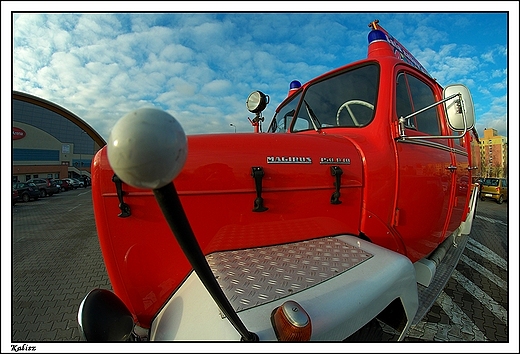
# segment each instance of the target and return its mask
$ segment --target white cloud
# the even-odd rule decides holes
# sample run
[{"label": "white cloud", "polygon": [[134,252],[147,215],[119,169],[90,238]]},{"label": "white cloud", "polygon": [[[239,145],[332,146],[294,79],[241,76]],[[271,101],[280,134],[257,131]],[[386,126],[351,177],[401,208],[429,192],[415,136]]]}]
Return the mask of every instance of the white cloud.
[{"label": "white cloud", "polygon": [[505,69],[501,69],[503,70],[492,70],[491,75],[492,78],[496,78],[505,77],[506,74],[507,76],[507,70]]},{"label": "white cloud", "polygon": [[186,62],[194,59],[195,54],[193,50],[185,46],[178,44],[174,43],[170,43],[160,50],[159,57],[162,60],[169,63],[175,63],[179,61]]},{"label": "white cloud", "polygon": [[495,97],[487,101],[484,105],[480,104],[476,107],[477,117],[477,123],[476,125],[480,136],[483,136],[483,128],[492,128],[496,129],[499,135],[506,136],[508,135],[508,112],[507,108],[508,100],[507,95]]},{"label": "white cloud", "polygon": [[204,85],[201,90],[201,93],[205,93],[214,94],[219,96],[224,95],[227,90],[232,86],[231,82],[230,82],[226,80],[218,79],[220,80],[214,80]]},{"label": "white cloud", "polygon": [[481,49],[493,55],[495,66],[483,59],[478,48],[448,37],[450,28],[437,23],[441,17],[434,14],[385,14],[381,17],[376,14],[302,14],[284,13],[260,14],[240,13],[228,14],[206,13],[190,14],[186,13],[98,14],[24,14],[14,16],[13,89],[36,95],[54,102],[82,117],[106,138],[115,120],[130,110],[144,106],[155,106],[177,114],[189,133],[230,131],[230,122],[243,131],[251,131],[244,102],[250,92],[258,89],[271,96],[271,102],[264,114],[269,121],[277,104],[286,97],[290,81],[296,79],[304,82],[331,69],[366,56],[367,46],[368,22],[380,17],[382,25],[406,45],[441,84],[463,82],[472,87],[481,86],[474,93],[496,94],[506,84],[504,68],[496,67],[505,58],[506,46],[501,43]]},{"label": "white cloud", "polygon": [[490,52],[484,53],[480,56],[483,60],[489,62],[494,63],[493,53],[491,50]]},{"label": "white cloud", "polygon": [[494,90],[503,90],[507,89],[507,82],[508,81],[504,80],[501,82],[493,83],[490,87]]}]

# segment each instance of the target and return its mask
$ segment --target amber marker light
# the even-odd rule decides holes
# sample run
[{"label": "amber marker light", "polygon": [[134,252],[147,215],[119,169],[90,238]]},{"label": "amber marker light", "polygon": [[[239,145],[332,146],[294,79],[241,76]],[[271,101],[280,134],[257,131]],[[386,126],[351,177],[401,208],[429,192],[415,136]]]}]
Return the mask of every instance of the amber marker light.
[{"label": "amber marker light", "polygon": [[272,318],[271,318],[274,330],[279,341],[300,342],[309,341],[312,333],[311,319],[305,310],[297,303],[295,301],[289,300],[284,303],[273,311]]}]

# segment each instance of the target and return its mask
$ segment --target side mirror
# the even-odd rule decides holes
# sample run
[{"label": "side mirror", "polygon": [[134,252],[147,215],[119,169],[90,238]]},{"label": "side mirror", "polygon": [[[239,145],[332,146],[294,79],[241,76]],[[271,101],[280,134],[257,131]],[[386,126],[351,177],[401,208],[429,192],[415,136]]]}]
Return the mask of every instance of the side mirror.
[{"label": "side mirror", "polygon": [[78,313],[78,320],[80,332],[83,339],[90,342],[100,342],[127,341],[130,337],[135,324],[131,313],[121,299],[109,290],[101,289],[95,289],[88,293],[80,305]]},{"label": "side mirror", "polygon": [[453,95],[458,95],[444,102],[445,110],[446,108],[447,119],[450,126],[454,131],[463,131],[472,129],[474,127],[475,121],[474,107],[471,95],[468,88],[461,84],[457,84],[453,85],[450,85],[445,88],[443,92],[443,98],[446,99]]}]

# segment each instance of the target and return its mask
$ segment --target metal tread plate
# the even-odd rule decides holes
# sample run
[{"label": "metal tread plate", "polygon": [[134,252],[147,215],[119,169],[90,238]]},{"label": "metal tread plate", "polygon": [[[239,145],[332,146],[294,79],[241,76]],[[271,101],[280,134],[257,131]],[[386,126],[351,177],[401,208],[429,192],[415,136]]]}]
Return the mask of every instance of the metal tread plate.
[{"label": "metal tread plate", "polygon": [[206,258],[218,282],[234,309],[238,312],[276,300],[299,292],[319,284],[350,269],[372,257],[373,255],[357,247],[352,246],[334,237],[328,237],[293,243],[257,248],[218,252],[207,255]]}]

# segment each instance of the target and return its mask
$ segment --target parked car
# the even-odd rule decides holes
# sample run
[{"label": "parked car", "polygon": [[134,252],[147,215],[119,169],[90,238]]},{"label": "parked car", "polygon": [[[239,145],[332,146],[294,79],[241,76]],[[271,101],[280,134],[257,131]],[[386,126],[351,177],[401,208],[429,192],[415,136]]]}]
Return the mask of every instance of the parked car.
[{"label": "parked car", "polygon": [[77,178],[71,178],[78,183],[78,187],[82,187],[81,188],[85,187],[85,185],[83,181]]},{"label": "parked car", "polygon": [[60,180],[56,180],[56,184],[57,184],[61,191],[67,191],[71,189],[72,189],[72,187],[67,180],[63,179],[58,179]]},{"label": "parked car", "polygon": [[482,201],[488,198],[494,199],[498,204],[502,204],[502,202],[508,200],[508,195],[507,180],[503,178],[485,178],[481,184],[480,197]]},{"label": "parked car", "polygon": [[86,187],[91,185],[91,181],[90,177],[86,176],[82,176],[78,178],[79,181],[84,183],[83,187]]},{"label": "parked car", "polygon": [[18,190],[16,190],[13,186],[12,193],[12,205],[14,206],[19,200],[19,195]]},{"label": "parked car", "polygon": [[48,179],[44,178],[34,178],[27,181],[29,183],[34,183],[38,188],[40,192],[40,197],[52,196],[54,194],[59,193],[59,189],[54,180],[49,178]]},{"label": "parked car", "polygon": [[22,202],[27,202],[31,200],[38,200],[40,196],[40,191],[38,187],[33,183],[23,182],[14,182],[13,185],[13,189],[17,190],[18,192],[19,200],[24,201]]},{"label": "parked car", "polygon": [[66,180],[68,182],[72,189],[76,189],[80,187],[80,184],[78,180],[71,178],[66,178],[63,180]]}]

